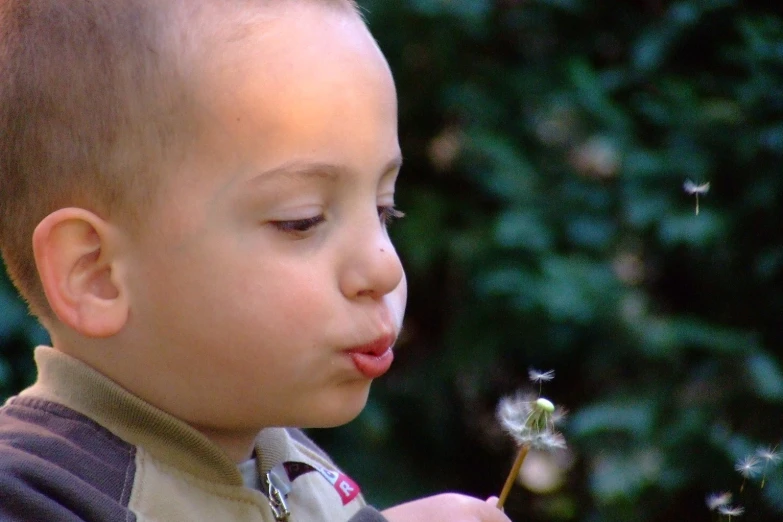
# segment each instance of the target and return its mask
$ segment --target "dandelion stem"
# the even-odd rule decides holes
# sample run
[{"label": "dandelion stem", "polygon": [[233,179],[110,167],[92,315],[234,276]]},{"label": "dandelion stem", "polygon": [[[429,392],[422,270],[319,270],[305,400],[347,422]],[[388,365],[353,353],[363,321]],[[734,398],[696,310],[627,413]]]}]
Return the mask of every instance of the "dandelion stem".
[{"label": "dandelion stem", "polygon": [[522,465],[531,447],[527,444],[522,445],[504,485],[497,504],[497,509],[502,509],[505,502],[517,478]]}]

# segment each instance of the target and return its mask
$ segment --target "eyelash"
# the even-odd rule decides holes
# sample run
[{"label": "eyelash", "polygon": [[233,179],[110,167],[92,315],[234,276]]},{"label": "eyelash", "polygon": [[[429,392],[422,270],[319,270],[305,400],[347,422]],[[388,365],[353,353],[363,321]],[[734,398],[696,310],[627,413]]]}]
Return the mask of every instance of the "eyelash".
[{"label": "eyelash", "polygon": [[289,233],[305,233],[325,220],[323,215],[319,215],[310,218],[286,221],[274,221],[272,224],[281,231]]},{"label": "eyelash", "polygon": [[[326,220],[323,215],[318,215],[310,218],[286,221],[279,221],[273,222],[273,225],[281,231],[296,234],[306,233]],[[380,221],[384,227],[389,226],[395,220],[403,217],[406,215],[392,206],[378,206],[377,209]]]},{"label": "eyelash", "polygon": [[378,206],[377,208],[380,220],[383,225],[386,226],[390,225],[394,220],[399,219],[405,217],[405,213],[397,209],[393,206]]}]

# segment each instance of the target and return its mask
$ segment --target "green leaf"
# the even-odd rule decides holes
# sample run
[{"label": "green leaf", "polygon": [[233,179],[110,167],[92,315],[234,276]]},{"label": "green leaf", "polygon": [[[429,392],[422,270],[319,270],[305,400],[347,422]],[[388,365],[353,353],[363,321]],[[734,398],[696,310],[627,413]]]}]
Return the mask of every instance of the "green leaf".
[{"label": "green leaf", "polygon": [[[612,313],[614,300],[616,296],[617,282],[610,268],[605,263],[592,261],[582,257],[569,257],[549,256],[542,264],[542,279],[538,287],[538,300],[553,321],[572,321],[585,324],[592,320],[600,313]],[[600,309],[593,304],[597,302],[601,303]]]},{"label": "green leaf", "polygon": [[498,218],[495,227],[495,239],[498,244],[507,248],[518,248],[535,252],[541,252],[551,249],[554,239],[552,233],[541,217],[531,211],[519,210],[503,212]]},{"label": "green leaf", "polygon": [[646,400],[637,400],[635,401],[611,402],[597,403],[589,406],[583,407],[569,417],[568,426],[568,432],[580,437],[595,436],[605,432],[615,432],[624,433],[633,437],[642,439],[649,436],[652,432],[654,424],[654,413],[653,402]]},{"label": "green leaf", "polygon": [[616,105],[607,92],[599,76],[586,60],[574,58],[568,63],[568,75],[576,91],[579,100],[586,109],[591,112],[593,116],[620,135],[627,133],[632,126],[626,114]]},{"label": "green leaf", "polygon": [[617,226],[612,220],[587,216],[579,216],[569,221],[567,225],[567,236],[570,242],[575,245],[601,251],[608,249],[611,245],[615,237]]},{"label": "green leaf", "polygon": [[27,321],[29,317],[25,306],[15,294],[5,288],[0,287],[0,339],[8,337],[15,332],[20,330],[22,325]]},{"label": "green leaf", "polygon": [[534,193],[534,184],[535,170],[522,154],[518,146],[510,142],[507,138],[497,134],[481,131],[474,131],[469,133],[469,139],[466,145],[466,156],[471,163],[471,176],[489,192],[500,199],[513,202],[528,201]]},{"label": "green leaf", "polygon": [[693,203],[694,207],[693,214],[668,214],[662,218],[659,230],[659,237],[663,243],[670,246],[684,244],[703,247],[715,243],[726,233],[726,227],[722,215],[707,207],[710,201],[705,201],[706,198],[701,197],[699,202],[700,210],[699,215],[695,215],[695,198]]},{"label": "green leaf", "polygon": [[632,325],[632,331],[638,335],[641,342],[641,348],[648,356],[657,357],[672,357],[678,352],[688,349],[698,348],[714,353],[747,353],[758,349],[759,345],[758,336],[750,332],[720,326],[701,320],[674,316],[667,318],[652,318]]},{"label": "green leaf", "polygon": [[783,401],[783,375],[777,361],[767,354],[762,352],[754,352],[745,359],[746,370],[750,378],[750,386],[759,396],[768,400],[777,401]]},{"label": "green leaf", "polygon": [[423,14],[433,16],[446,13],[455,15],[461,17],[468,17],[472,18],[484,16],[490,11],[491,3],[487,0],[409,0],[415,10]]}]

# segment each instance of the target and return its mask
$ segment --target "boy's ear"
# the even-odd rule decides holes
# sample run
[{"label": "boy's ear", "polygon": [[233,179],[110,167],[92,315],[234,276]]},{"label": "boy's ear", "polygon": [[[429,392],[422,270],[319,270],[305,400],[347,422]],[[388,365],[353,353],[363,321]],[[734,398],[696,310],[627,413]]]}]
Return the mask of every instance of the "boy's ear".
[{"label": "boy's ear", "polygon": [[120,239],[118,230],[93,213],[79,208],[66,208],[55,211],[40,222],[33,233],[33,247],[36,264],[48,302],[59,321],[85,337],[96,338],[112,336],[120,331],[127,321],[129,309],[128,294],[122,277],[121,262],[118,256]]}]

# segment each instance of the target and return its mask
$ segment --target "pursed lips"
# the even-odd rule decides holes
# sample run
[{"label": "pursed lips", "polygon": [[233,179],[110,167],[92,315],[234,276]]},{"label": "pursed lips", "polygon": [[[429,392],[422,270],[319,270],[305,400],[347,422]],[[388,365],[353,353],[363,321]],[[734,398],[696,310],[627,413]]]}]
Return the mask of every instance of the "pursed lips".
[{"label": "pursed lips", "polygon": [[344,352],[352,361],[356,369],[364,378],[372,380],[385,374],[389,369],[394,359],[394,354],[392,348],[397,336],[390,334],[386,334],[369,343],[352,347],[348,349]]},{"label": "pursed lips", "polygon": [[346,352],[353,353],[360,353],[370,355],[379,356],[383,354],[393,346],[396,340],[396,335],[390,333],[381,336],[371,342],[351,347],[345,350]]}]

